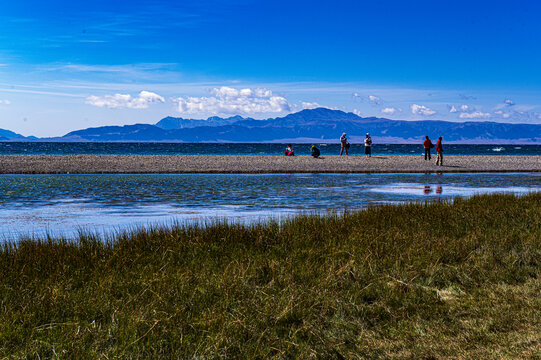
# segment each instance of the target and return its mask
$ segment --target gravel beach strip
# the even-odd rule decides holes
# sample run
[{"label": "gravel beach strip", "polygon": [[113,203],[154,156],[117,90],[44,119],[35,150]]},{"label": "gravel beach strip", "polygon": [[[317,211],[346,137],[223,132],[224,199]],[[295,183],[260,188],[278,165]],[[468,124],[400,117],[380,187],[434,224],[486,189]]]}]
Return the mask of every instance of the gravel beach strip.
[{"label": "gravel beach strip", "polygon": [[336,156],[327,156],[317,159],[307,156],[288,157],[280,156],[190,155],[0,155],[0,173],[7,174],[140,174],[159,173],[163,174],[188,173],[351,173],[409,173],[452,172],[541,172],[541,156],[448,156],[444,158],[445,166],[435,166],[435,157],[430,161],[426,161],[420,156],[375,156],[368,158],[361,156],[340,157]]}]

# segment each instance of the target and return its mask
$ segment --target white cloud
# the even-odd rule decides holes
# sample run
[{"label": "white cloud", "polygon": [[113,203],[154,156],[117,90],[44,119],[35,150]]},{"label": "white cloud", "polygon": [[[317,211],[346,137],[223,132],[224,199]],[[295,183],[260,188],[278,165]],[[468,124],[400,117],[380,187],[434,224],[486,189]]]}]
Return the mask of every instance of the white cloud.
[{"label": "white cloud", "polygon": [[501,116],[501,117],[506,119],[510,117],[511,114],[509,113],[504,112],[500,110],[499,111],[495,111],[494,114]]},{"label": "white cloud", "polygon": [[475,107],[473,107],[469,105],[464,104],[459,106],[458,107],[458,108],[453,105],[452,107],[451,105],[449,112],[452,113],[460,113],[459,117],[462,118],[480,118],[485,117],[481,115],[483,114],[487,114],[479,111],[475,111]]},{"label": "white cloud", "polygon": [[9,100],[5,99],[4,100],[0,99],[0,105],[10,105],[11,103]]},{"label": "white cloud", "polygon": [[396,113],[399,110],[393,107],[388,107],[381,110],[382,113],[388,115],[392,115]]},{"label": "white cloud", "polygon": [[124,108],[139,109],[143,109],[148,108],[150,104],[166,102],[165,100],[161,95],[146,91],[141,91],[135,98],[128,94],[120,94],[100,96],[90,96],[84,101],[88,104],[99,107],[104,107],[116,109]]},{"label": "white cloud", "polygon": [[270,90],[264,89],[237,89],[224,86],[210,90],[212,97],[181,97],[171,99],[177,104],[177,108],[180,113],[187,113],[240,114],[271,113],[277,113],[290,111],[291,107],[287,100],[283,97],[275,95]]},{"label": "white cloud", "polygon": [[474,111],[476,112],[468,113],[461,113],[459,116],[460,118],[465,119],[486,118],[492,117],[490,113],[485,113],[478,111]]},{"label": "white cloud", "polygon": [[423,105],[413,104],[411,106],[411,110],[412,114],[417,115],[423,115],[428,116],[433,115],[437,112]]},{"label": "white cloud", "polygon": [[316,102],[302,102],[301,105],[303,109],[313,109],[317,108],[322,107],[321,105]]},{"label": "white cloud", "polygon": [[367,101],[372,104],[375,105],[379,105],[382,103],[382,99],[379,97],[374,95],[364,96],[356,92],[351,95],[355,98],[361,99],[359,100],[363,101]]},{"label": "white cloud", "polygon": [[500,118],[504,119],[508,119],[513,121],[511,122],[532,123],[537,123],[541,116],[538,112],[526,111],[519,111],[515,110],[520,106],[516,106],[506,111],[500,110],[493,112],[494,116],[502,117]]},{"label": "white cloud", "polygon": [[378,105],[381,103],[381,98],[373,95],[369,95],[371,96],[368,96],[368,98],[370,102],[370,103]]},{"label": "white cloud", "polygon": [[505,99],[504,103],[510,106],[516,105],[515,104],[515,102],[510,99]]},{"label": "white cloud", "polygon": [[361,111],[357,109],[353,109],[353,110],[352,112],[356,115],[362,117],[362,115]]}]

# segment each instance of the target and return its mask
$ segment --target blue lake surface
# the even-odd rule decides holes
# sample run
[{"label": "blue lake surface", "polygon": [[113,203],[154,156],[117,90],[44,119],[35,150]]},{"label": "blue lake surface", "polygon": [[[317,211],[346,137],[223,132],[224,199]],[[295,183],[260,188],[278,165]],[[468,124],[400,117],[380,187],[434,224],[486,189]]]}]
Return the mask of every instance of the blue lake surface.
[{"label": "blue lake surface", "polygon": [[[69,142],[65,143],[51,142],[0,142],[0,154],[121,154],[125,155],[136,154],[172,154],[195,155],[282,155],[287,145],[278,143],[250,143],[244,144],[232,143],[115,143]],[[541,145],[456,145],[444,143],[444,151],[446,155],[520,155],[541,156]],[[374,155],[417,155],[423,152],[422,143],[417,144],[374,144],[372,149]],[[320,148],[322,155],[337,155],[340,151],[340,144],[314,144]],[[293,144],[296,155],[310,155],[310,144]],[[364,145],[352,143],[350,154],[355,155],[364,154]]]},{"label": "blue lake surface", "polygon": [[0,239],[15,240],[27,236],[41,237],[48,233],[54,236],[75,237],[79,229],[100,234],[108,234],[126,229],[157,224],[166,225],[176,222],[189,223],[212,221],[218,219],[246,223],[273,218],[278,220],[298,213],[329,212],[361,209],[375,204],[396,203],[452,198],[456,196],[468,197],[475,194],[494,193],[524,193],[541,191],[541,173],[492,174],[269,174],[255,175],[201,174],[163,175],[0,175]]}]

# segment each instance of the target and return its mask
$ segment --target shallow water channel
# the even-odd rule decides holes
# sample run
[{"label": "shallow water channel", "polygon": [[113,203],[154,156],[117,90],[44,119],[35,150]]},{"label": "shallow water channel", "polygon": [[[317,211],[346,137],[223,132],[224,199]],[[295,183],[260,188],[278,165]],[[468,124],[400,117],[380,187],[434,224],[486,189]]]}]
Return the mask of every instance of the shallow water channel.
[{"label": "shallow water channel", "polygon": [[514,193],[521,194],[541,190],[541,173],[512,173],[508,174],[273,174],[251,175],[204,174],[162,175],[0,175],[0,240],[14,240],[28,236],[41,237],[47,233],[56,236],[75,237],[80,230],[101,234],[155,224],[190,223],[220,219],[247,223],[271,218],[279,219],[299,213],[338,211],[359,209],[375,204],[444,199],[457,196],[468,197],[475,194],[494,193]]}]

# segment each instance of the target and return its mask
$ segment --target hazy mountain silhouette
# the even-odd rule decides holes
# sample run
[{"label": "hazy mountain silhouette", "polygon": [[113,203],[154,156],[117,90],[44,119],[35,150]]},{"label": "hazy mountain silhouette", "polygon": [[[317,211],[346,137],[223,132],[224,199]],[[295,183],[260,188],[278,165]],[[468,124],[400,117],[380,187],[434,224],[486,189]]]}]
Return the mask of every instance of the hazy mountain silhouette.
[{"label": "hazy mountain silhouette", "polygon": [[211,117],[205,120],[197,119],[187,119],[171,117],[169,116],[159,121],[156,126],[166,130],[187,128],[191,128],[201,126],[217,126],[228,125],[236,122],[242,120],[246,119],[238,115],[233,117],[225,118],[226,119],[215,116]]},{"label": "hazy mountain silhouette", "polygon": [[1,129],[0,130],[0,141],[11,141],[16,140],[14,141],[19,141],[27,139],[35,139],[35,137],[28,137],[28,138],[9,130]]},{"label": "hazy mountain silhouette", "polygon": [[[121,126],[105,126],[74,131],[57,138],[40,139],[44,141],[88,141],[105,142],[110,141],[155,142],[336,142],[342,132],[348,133],[352,142],[362,142],[366,132],[370,133],[375,143],[418,143],[428,134],[432,139],[443,135],[445,142],[464,143],[504,143],[541,144],[541,124],[518,124],[487,122],[455,122],[431,120],[417,121],[394,120],[372,117],[363,118],[351,113],[323,108],[305,110],[280,117],[258,120],[236,116],[227,118],[213,117],[203,120],[167,117],[159,121],[156,125],[140,124]],[[10,140],[15,136],[19,135],[5,130],[0,135]],[[28,139],[21,136],[20,140]]]}]

